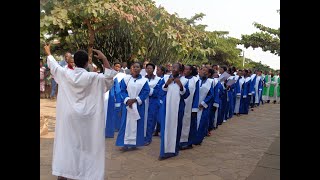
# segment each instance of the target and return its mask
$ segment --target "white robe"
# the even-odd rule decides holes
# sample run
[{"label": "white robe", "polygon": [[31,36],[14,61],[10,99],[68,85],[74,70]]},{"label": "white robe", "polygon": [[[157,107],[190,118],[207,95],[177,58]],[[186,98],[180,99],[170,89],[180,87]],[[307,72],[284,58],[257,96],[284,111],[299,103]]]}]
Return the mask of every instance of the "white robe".
[{"label": "white robe", "polygon": [[192,105],[193,101],[194,93],[196,89],[196,83],[198,80],[198,78],[194,77],[188,79],[183,76],[182,78],[186,79],[187,80],[189,84],[188,85],[190,93],[191,94],[187,97],[189,98],[184,99],[185,103],[185,107],[183,119],[182,124],[182,128],[180,140],[181,144],[183,142],[188,142],[189,135],[191,122]]},{"label": "white robe", "polygon": [[[274,81],[271,82],[271,84],[274,84],[274,95],[275,96],[271,97],[270,98],[271,101],[275,101],[278,102],[280,100],[277,94],[278,81],[278,77],[280,76],[274,76]],[[271,77],[270,78],[271,80]]]},{"label": "white robe", "polygon": [[118,73],[113,70],[106,69],[104,74],[99,74],[95,72],[88,72],[82,68],[76,68],[72,70],[61,67],[55,60],[51,54],[48,58],[48,65],[51,70],[51,74],[55,75],[55,79],[59,85],[59,91],[57,101],[55,135],[53,151],[52,170],[52,174],[56,176],[62,176],[69,179],[88,180],[103,180],[105,171],[105,123],[104,100],[104,92],[112,87],[113,83],[113,77]]}]

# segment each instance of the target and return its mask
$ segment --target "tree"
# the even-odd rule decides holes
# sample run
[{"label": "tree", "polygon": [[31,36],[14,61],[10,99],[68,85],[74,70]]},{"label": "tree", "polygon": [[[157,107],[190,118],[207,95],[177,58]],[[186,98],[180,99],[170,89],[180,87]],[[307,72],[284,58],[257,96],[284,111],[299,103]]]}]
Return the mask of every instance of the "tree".
[{"label": "tree", "polygon": [[[274,72],[275,70],[266,65],[261,63],[261,60],[260,62],[256,62],[248,58],[245,58],[245,65],[244,67],[245,69],[260,70],[263,72],[268,71],[268,72],[270,71]],[[240,66],[236,67],[241,69],[242,67],[243,69],[242,65],[239,67]]]},{"label": "tree", "polygon": [[[257,32],[250,35],[242,35],[241,42],[240,44],[243,44],[245,48],[252,47],[253,49],[256,48],[260,47],[264,51],[269,51],[274,54],[280,56],[280,28],[276,29],[270,28],[256,22],[252,24],[262,32]],[[280,10],[278,10],[279,15],[280,14]]]},{"label": "tree", "polygon": [[[185,18],[181,18],[176,14],[170,14],[162,7],[156,7],[155,2],[148,0],[134,0],[130,1],[116,0],[50,0],[48,1],[41,1],[40,12],[40,39],[43,41],[49,41],[57,38],[60,42],[53,51],[57,53],[68,50],[73,52],[79,49],[88,49],[89,60],[97,64],[99,62],[92,57],[92,47],[99,49],[104,53],[111,62],[118,61],[126,61],[130,62],[149,60],[154,63],[159,64],[164,64],[170,62],[181,62],[185,64],[200,64],[209,62],[230,65],[240,62],[239,55],[240,51],[236,47],[239,40],[234,38],[228,37],[228,32],[220,31],[205,31],[206,26],[195,22],[200,21],[205,15],[202,13],[196,14],[189,19]],[[50,37],[45,37],[45,34],[50,34]]]}]

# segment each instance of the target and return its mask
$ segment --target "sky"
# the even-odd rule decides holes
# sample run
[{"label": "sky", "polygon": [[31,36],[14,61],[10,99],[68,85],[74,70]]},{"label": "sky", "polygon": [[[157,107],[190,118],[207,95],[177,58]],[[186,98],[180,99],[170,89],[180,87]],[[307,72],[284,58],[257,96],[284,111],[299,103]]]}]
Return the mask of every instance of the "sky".
[{"label": "sky", "polygon": [[[199,24],[209,25],[205,30],[212,31],[216,30],[221,31],[229,31],[229,36],[241,39],[241,34],[250,34],[259,31],[253,25],[254,22],[273,28],[280,28],[280,16],[277,12],[280,7],[280,0],[154,0],[157,6],[161,5],[163,7],[170,13],[172,14],[176,12],[180,17],[190,18],[197,13],[204,13],[206,15]],[[245,57],[257,62],[261,61],[261,63],[269,66],[274,69],[280,69],[280,57],[269,52],[263,52],[260,47],[254,50],[251,48],[245,49],[241,44],[238,48],[244,49]]]}]

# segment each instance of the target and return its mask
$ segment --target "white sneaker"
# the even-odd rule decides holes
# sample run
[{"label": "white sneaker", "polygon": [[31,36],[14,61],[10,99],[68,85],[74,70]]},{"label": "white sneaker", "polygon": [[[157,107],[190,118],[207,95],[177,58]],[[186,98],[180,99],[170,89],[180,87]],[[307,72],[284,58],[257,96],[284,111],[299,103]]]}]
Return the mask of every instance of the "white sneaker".
[{"label": "white sneaker", "polygon": [[223,120],[224,123],[228,121],[224,120]]}]

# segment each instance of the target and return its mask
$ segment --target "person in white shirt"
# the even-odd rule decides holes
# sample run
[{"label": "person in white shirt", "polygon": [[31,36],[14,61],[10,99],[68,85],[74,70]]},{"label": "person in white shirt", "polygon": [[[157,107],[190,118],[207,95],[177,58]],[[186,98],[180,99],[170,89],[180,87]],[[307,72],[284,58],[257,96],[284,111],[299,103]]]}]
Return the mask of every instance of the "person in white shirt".
[{"label": "person in white shirt", "polygon": [[85,69],[88,65],[88,53],[82,50],[77,51],[74,55],[74,61],[77,67],[73,70],[60,66],[50,52],[50,45],[44,46],[48,59],[48,65],[59,86],[56,109],[56,121],[53,153],[52,166],[52,174],[59,177],[57,179],[87,179],[104,180],[105,172],[105,130],[104,93],[112,87],[113,83],[113,77],[118,73],[112,70],[106,57],[101,51],[93,49],[97,54],[95,57],[102,60],[105,69],[104,74],[101,73],[89,72]]}]

